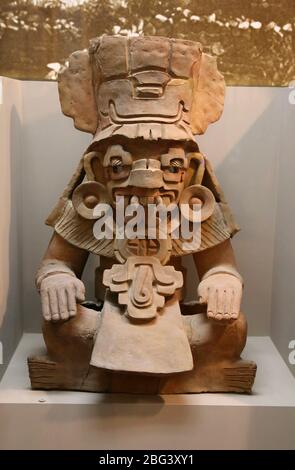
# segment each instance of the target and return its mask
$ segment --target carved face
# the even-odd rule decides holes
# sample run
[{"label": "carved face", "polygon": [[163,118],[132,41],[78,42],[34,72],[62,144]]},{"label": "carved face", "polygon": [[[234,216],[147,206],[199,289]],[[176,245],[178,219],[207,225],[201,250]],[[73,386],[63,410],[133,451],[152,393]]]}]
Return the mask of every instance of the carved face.
[{"label": "carved face", "polygon": [[184,149],[180,147],[170,147],[166,150],[160,148],[158,152],[151,152],[143,158],[141,153],[132,154],[121,145],[110,145],[107,150],[103,160],[103,164],[105,175],[107,188],[112,201],[118,196],[127,196],[127,200],[132,197],[137,197],[142,205],[146,205],[148,203],[161,202],[167,205],[173,202],[178,202],[181,193],[184,187],[184,183],[187,165]]},{"label": "carved face", "polygon": [[97,218],[93,211],[97,204],[102,203],[116,205],[117,197],[124,197],[125,207],[135,203],[144,206],[151,204],[170,206],[180,205],[181,212],[186,204],[188,211],[185,216],[191,221],[193,220],[193,206],[197,204],[202,206],[201,221],[205,220],[211,215],[214,208],[214,197],[210,190],[201,185],[205,169],[204,157],[196,151],[197,147],[188,146],[184,142],[164,141],[145,141],[141,139],[120,140],[114,139],[91,149],[84,157],[84,168],[86,173],[87,181],[79,185],[75,190],[72,197],[73,204],[79,215],[87,219]]},{"label": "carved face", "polygon": [[166,142],[146,142],[139,146],[133,143],[110,144],[99,157],[99,161],[92,156],[91,161],[92,169],[95,179],[102,182],[102,176],[108,192],[110,200],[114,203],[117,196],[124,196],[128,203],[132,197],[136,197],[143,206],[149,203],[161,203],[168,205],[171,203],[178,203],[186,181],[188,165],[188,155],[184,147],[181,143]]}]

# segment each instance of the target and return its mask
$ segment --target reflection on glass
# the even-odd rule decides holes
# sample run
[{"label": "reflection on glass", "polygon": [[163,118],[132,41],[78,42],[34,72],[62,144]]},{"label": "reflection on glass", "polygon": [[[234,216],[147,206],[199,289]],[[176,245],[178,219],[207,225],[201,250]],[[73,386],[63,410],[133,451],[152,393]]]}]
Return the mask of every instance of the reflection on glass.
[{"label": "reflection on glass", "polygon": [[55,80],[60,65],[72,51],[87,47],[90,39],[101,34],[134,34],[159,35],[196,40],[206,45],[205,50],[218,57],[218,64],[229,85],[286,85],[295,78],[295,0],[127,0],[0,0],[0,74],[18,78]]}]

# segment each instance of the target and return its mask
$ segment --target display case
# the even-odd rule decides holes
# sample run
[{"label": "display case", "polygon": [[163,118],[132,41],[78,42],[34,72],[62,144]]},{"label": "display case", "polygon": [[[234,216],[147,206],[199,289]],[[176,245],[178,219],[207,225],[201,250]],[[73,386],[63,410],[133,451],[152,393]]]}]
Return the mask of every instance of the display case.
[{"label": "display case", "polygon": [[[241,230],[233,240],[238,264],[244,279],[245,288],[242,310],[248,319],[249,335],[243,358],[257,362],[257,375],[252,394],[186,394],[161,396],[108,394],[81,392],[31,390],[27,365],[27,356],[42,354],[45,347],[41,332],[41,315],[40,300],[34,284],[34,276],[45,247],[51,236],[51,230],[44,225],[44,221],[75,168],[80,157],[90,140],[89,135],[74,130],[71,123],[61,115],[56,83],[24,81],[2,78],[0,90],[0,150],[1,234],[0,317],[2,321],[0,332],[2,363],[0,367],[0,447],[4,449],[15,448],[89,448],[211,449],[216,448],[227,449],[294,448],[295,404],[295,317],[293,313],[295,298],[294,280],[295,258],[293,243],[295,236],[295,223],[292,216],[295,204],[293,184],[295,139],[294,128],[295,105],[290,97],[292,90],[287,88],[227,87],[224,116],[197,140],[201,151],[210,158]],[[189,254],[184,261],[187,268],[187,300],[196,300],[195,279],[197,274]],[[84,277],[88,299],[94,299],[93,271],[100,260],[94,256],[89,259]]]}]

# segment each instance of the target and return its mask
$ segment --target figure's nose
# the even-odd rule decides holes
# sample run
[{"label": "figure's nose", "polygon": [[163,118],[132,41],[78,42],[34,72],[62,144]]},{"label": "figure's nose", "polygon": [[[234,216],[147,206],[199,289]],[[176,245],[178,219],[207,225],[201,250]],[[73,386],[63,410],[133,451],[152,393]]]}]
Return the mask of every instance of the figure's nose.
[{"label": "figure's nose", "polygon": [[141,159],[133,162],[132,169],[130,173],[129,181],[129,185],[132,186],[150,188],[161,188],[163,185],[163,180],[161,166],[160,161],[153,159]]}]

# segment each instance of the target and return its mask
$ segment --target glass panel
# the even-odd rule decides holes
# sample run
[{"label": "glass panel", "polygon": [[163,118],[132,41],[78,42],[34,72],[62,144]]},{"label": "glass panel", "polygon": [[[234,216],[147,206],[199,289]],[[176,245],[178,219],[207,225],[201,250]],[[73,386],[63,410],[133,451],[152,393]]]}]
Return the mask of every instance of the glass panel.
[{"label": "glass panel", "polygon": [[295,79],[295,0],[99,0],[0,0],[0,74],[23,79],[55,79],[59,66],[71,52],[88,46],[89,39],[107,33],[161,35],[196,40],[204,43],[206,51],[217,56],[219,67],[225,76],[228,85],[274,85],[285,86]]}]

